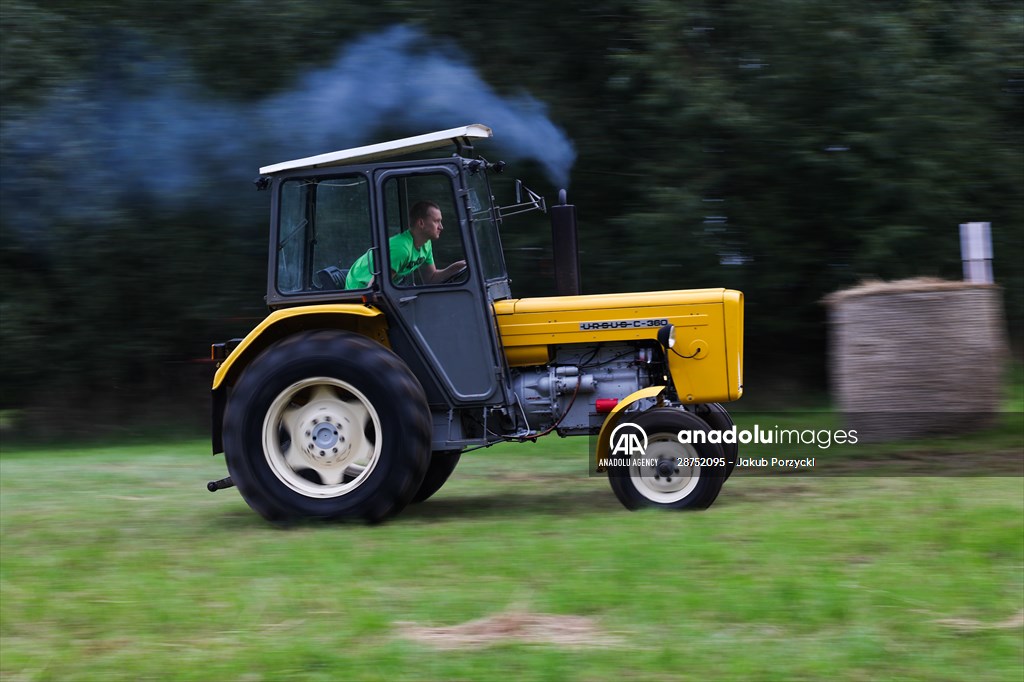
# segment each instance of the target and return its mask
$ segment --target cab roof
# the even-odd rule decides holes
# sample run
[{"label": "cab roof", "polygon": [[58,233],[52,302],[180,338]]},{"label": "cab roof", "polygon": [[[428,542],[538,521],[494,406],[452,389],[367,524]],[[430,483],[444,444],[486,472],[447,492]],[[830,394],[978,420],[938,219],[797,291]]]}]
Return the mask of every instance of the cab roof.
[{"label": "cab roof", "polygon": [[492,129],[479,123],[371,145],[337,151],[276,164],[260,168],[260,175],[268,175],[284,171],[324,167],[339,166],[372,161],[438,148],[454,144],[460,147],[471,147],[473,139],[492,137]]}]

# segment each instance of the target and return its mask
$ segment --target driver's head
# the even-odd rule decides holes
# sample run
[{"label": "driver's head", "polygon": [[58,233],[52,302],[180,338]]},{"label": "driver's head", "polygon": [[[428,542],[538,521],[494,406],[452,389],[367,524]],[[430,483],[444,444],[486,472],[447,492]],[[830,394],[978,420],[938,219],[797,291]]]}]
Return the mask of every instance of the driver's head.
[{"label": "driver's head", "polygon": [[418,201],[410,208],[409,219],[410,229],[415,233],[419,233],[424,239],[435,240],[439,238],[443,229],[441,210],[437,204],[431,201]]}]

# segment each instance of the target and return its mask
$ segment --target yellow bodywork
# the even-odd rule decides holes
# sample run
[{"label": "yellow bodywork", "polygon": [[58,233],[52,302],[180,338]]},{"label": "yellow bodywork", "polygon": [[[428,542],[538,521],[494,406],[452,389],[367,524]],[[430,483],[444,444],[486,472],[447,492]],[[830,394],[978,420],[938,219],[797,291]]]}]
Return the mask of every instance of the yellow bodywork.
[{"label": "yellow bodywork", "polygon": [[[501,343],[510,367],[541,366],[549,363],[554,345],[587,344],[656,339],[658,329],[664,324],[675,325],[675,352],[668,352],[668,365],[679,399],[687,403],[729,402],[742,396],[743,294],[737,291],[724,289],[692,290],[513,299],[493,303]],[[293,333],[308,329],[334,328],[351,330],[389,346],[385,313],[371,305],[331,304],[288,308],[274,311],[250,332],[217,369],[212,387],[218,389],[268,345]]]},{"label": "yellow bodywork", "polygon": [[281,309],[273,312],[251,331],[218,367],[213,380],[213,390],[220,388],[227,378],[241,370],[251,358],[276,341],[298,331],[310,329],[344,329],[364,335],[390,347],[387,335],[387,326],[384,314],[374,306],[354,304],[330,304]]},{"label": "yellow bodywork", "polygon": [[727,289],[690,290],[517,299],[496,302],[494,306],[500,337],[510,366],[544,365],[548,362],[552,346],[568,344],[587,344],[656,339],[658,329],[665,324],[675,325],[675,352],[667,352],[669,369],[680,400],[693,403],[726,402],[738,399],[742,394],[743,319],[743,296],[741,292]]}]

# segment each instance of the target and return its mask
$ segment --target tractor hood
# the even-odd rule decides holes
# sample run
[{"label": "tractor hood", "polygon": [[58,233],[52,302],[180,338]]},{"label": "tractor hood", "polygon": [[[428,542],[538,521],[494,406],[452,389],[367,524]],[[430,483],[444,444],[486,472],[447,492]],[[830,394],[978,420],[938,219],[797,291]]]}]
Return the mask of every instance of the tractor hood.
[{"label": "tractor hood", "polygon": [[509,365],[515,367],[547,364],[553,345],[603,343],[619,341],[656,341],[658,329],[670,323],[676,330],[675,350],[668,355],[669,367],[681,400],[696,402],[720,402],[738,399],[742,393],[743,297],[741,292],[720,288],[708,289],[512,299],[494,302],[494,309],[501,339]]}]

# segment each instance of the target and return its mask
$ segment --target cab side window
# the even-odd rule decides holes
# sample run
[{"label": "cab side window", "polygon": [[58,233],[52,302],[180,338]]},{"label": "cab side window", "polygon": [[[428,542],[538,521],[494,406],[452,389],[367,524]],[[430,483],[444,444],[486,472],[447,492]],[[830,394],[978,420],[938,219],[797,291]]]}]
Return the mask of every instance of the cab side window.
[{"label": "cab side window", "polygon": [[390,177],[384,182],[385,218],[388,236],[387,257],[394,282],[401,287],[464,282],[468,275],[465,268],[465,248],[462,240],[451,177],[442,172]]},{"label": "cab side window", "polygon": [[372,239],[368,181],[363,175],[320,179],[297,179],[284,182],[281,187],[277,252],[276,287],[281,294],[295,294],[344,289],[347,274],[353,263],[371,247]]}]

